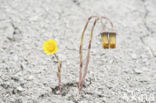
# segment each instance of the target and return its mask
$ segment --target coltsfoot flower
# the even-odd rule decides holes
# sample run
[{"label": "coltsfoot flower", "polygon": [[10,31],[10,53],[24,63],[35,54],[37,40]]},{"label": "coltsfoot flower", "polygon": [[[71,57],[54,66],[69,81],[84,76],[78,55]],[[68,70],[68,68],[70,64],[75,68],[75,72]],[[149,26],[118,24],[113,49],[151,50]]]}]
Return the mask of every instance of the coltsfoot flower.
[{"label": "coltsfoot flower", "polygon": [[57,78],[58,76],[58,81],[59,95],[61,92],[61,65],[62,65],[61,61],[60,61],[58,56],[56,54],[57,50],[58,52],[57,44],[55,40],[49,40],[45,42],[43,46],[44,51],[47,55],[51,55],[54,54],[54,56],[55,56],[57,60],[59,65],[58,67]]},{"label": "coltsfoot flower", "polygon": [[57,44],[55,40],[48,40],[50,41],[46,41],[43,46],[44,51],[47,55],[51,55],[56,53],[58,51]]}]

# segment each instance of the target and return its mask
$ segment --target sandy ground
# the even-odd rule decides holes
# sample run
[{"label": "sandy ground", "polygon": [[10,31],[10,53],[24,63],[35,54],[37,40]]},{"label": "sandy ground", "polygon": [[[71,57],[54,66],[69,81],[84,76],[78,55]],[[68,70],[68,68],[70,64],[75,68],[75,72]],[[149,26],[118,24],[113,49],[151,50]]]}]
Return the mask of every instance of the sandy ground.
[{"label": "sandy ground", "polygon": [[[0,76],[0,103],[156,103],[156,34],[156,0],[0,0]],[[117,48],[115,49],[103,50],[101,43],[101,39],[99,34],[101,30],[100,26],[97,25],[94,33],[91,54],[91,58],[86,79],[85,85],[80,96],[77,87],[77,83],[79,76],[79,52],[80,38],[82,31],[87,19],[90,15],[107,16],[113,21],[116,30],[118,34],[117,39]],[[44,42],[49,39],[53,39],[57,41],[59,49],[58,53],[57,53],[62,61],[62,75],[63,95],[56,95],[57,81],[56,73],[57,71],[57,64],[56,60],[53,56],[49,56],[44,53],[42,47]],[[89,32],[87,32],[84,48],[84,52],[87,52],[88,41],[89,37]],[[89,26],[89,31],[92,25]]]}]

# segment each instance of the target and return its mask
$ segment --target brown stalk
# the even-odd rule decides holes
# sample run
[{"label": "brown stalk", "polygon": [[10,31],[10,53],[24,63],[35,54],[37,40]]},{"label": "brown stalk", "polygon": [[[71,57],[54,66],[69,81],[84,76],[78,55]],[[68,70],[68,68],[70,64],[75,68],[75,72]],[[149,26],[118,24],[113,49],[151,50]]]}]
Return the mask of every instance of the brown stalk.
[{"label": "brown stalk", "polygon": [[89,23],[92,18],[96,17],[97,16],[93,16],[89,17],[86,23],[82,33],[81,40],[79,54],[80,52],[80,68],[79,77],[79,81],[78,86],[80,91],[80,85],[81,87],[80,83],[81,85],[82,72],[83,63],[82,60],[82,50],[83,44],[83,40],[85,33],[86,30]]},{"label": "brown stalk", "polygon": [[54,54],[57,60],[59,65],[58,68],[57,76],[58,78],[58,83],[59,93],[61,93],[61,68],[62,64],[60,60],[59,61],[59,57],[55,54]]},{"label": "brown stalk", "polygon": [[[81,39],[80,50],[80,71],[79,75],[80,73],[79,80],[79,85],[78,83],[79,87],[79,91],[81,91],[85,78],[87,74],[88,67],[90,56],[91,45],[92,41],[93,33],[96,23],[100,18],[101,22],[102,25],[104,31],[105,29],[105,25],[103,24],[102,19],[105,19],[109,21],[112,27],[112,31],[113,29],[113,25],[109,18],[108,18],[104,16],[100,17],[94,16],[90,16],[92,17],[89,17],[87,22],[82,33]],[[85,32],[87,28],[89,22],[93,17],[97,17],[96,18],[92,27],[91,31],[89,44],[88,49],[87,59],[86,64],[84,71],[84,74],[82,78],[82,69],[83,65],[82,58],[82,54],[83,40]]]},{"label": "brown stalk", "polygon": [[[109,23],[111,24],[111,27],[112,27],[112,31],[114,31],[114,26],[110,19],[104,16],[99,17],[101,18],[101,21],[102,19],[105,19],[110,22]],[[102,23],[102,22],[101,22]],[[103,25],[103,24],[102,25]]]}]

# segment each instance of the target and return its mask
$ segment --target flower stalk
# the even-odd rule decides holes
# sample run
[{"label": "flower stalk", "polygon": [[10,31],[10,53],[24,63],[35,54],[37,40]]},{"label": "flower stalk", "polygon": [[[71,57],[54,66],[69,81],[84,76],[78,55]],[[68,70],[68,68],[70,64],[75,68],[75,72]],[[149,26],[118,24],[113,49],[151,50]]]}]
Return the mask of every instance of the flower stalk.
[{"label": "flower stalk", "polygon": [[[85,26],[83,30],[81,38],[80,49],[79,48],[80,52],[79,50],[80,56],[80,65],[79,80],[78,86],[79,90],[79,93],[81,91],[85,80],[85,78],[87,74],[88,67],[90,58],[91,45],[93,36],[93,32],[96,24],[99,19],[102,25],[103,33],[105,30],[105,26],[102,21],[102,19],[105,19],[110,22],[112,29],[113,31],[113,26],[112,22],[108,18],[104,16],[100,17],[95,16],[90,16],[92,17],[89,17]],[[82,62],[83,55],[82,57],[82,55],[83,41],[85,33],[86,30],[89,23],[92,18],[94,18],[95,17],[95,19],[91,30],[89,43],[88,48],[87,59],[86,64],[84,69],[84,73],[82,77],[83,60]]]},{"label": "flower stalk", "polygon": [[56,57],[58,64],[58,70],[57,74],[58,80],[58,85],[59,93],[61,93],[61,69],[62,63],[59,59],[59,58],[56,54],[55,52],[54,56]]}]

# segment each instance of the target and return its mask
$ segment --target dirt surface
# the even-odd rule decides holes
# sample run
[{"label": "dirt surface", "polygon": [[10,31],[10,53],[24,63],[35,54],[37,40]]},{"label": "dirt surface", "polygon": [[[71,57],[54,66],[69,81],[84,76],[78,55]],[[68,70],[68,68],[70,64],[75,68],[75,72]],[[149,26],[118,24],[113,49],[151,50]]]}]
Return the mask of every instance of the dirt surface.
[{"label": "dirt surface", "polygon": [[[156,103],[156,33],[156,0],[0,0],[0,77],[0,103]],[[79,47],[82,30],[89,16],[91,15],[106,16],[111,19],[118,34],[117,37],[117,49],[110,49],[106,50],[102,48],[100,35],[101,29],[98,23],[94,33],[91,54],[91,58],[84,87],[80,95],[77,88],[77,83],[79,76]],[[56,75],[57,69],[57,63],[55,57],[46,55],[43,51],[43,43],[48,39],[53,39],[57,41],[59,50],[58,51],[58,55],[62,61],[62,82],[63,88],[62,95],[56,95],[57,85],[58,80]],[[84,44],[84,51],[86,55],[90,31],[91,25],[90,23],[88,31],[86,34]]]}]

